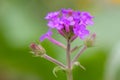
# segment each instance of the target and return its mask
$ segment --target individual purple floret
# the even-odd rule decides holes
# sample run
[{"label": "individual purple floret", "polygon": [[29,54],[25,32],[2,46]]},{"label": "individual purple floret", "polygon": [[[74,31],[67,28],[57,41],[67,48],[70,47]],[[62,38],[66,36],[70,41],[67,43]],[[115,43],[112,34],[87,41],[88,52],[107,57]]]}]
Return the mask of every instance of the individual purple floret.
[{"label": "individual purple floret", "polygon": [[50,29],[49,29],[47,33],[41,36],[40,39],[41,43],[44,39],[47,39],[53,43],[65,49],[66,49],[66,46],[60,42],[56,40],[51,37],[52,35],[52,33]]},{"label": "individual purple floret", "polygon": [[82,12],[81,15],[82,23],[86,25],[93,25],[94,24],[92,20],[93,18],[94,17],[89,14],[91,13],[86,12]]},{"label": "individual purple floret", "polygon": [[75,34],[81,38],[82,39],[83,39],[87,36],[89,35],[89,31],[87,30],[85,25],[81,24],[82,25],[75,25],[74,30],[73,28],[74,34]]},{"label": "individual purple floret", "polygon": [[48,32],[40,37],[40,41],[42,41],[47,38],[51,37],[52,33],[51,30],[48,30]]},{"label": "individual purple floret", "polygon": [[[92,22],[93,16],[91,16],[89,12],[73,11],[75,10],[69,9],[62,9],[62,10],[54,12],[52,12],[48,13],[46,17],[45,18],[48,22],[48,24],[46,24],[50,27],[48,28],[55,29],[63,36],[67,39],[70,39],[74,36],[81,37],[79,38],[83,40],[84,39],[85,39],[86,36],[89,35],[90,31],[89,33],[89,30],[87,30],[87,26],[89,25],[93,25],[93,20]],[[48,33],[43,36],[40,38],[43,40],[45,35],[49,34]]]},{"label": "individual purple floret", "polygon": [[57,12],[52,12],[48,13],[46,17],[44,18],[48,20],[53,20],[59,16],[59,11]]}]

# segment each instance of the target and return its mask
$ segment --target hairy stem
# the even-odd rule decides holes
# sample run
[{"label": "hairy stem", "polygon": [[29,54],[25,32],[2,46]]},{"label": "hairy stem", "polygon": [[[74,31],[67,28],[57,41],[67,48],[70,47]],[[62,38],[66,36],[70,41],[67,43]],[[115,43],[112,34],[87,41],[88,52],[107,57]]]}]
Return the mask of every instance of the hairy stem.
[{"label": "hairy stem", "polygon": [[75,46],[72,50],[71,48],[71,53],[72,53],[81,47],[82,46]]},{"label": "hairy stem", "polygon": [[71,47],[70,44],[70,40],[68,38],[67,43],[66,55],[67,65],[67,74],[66,72],[67,76],[67,80],[73,80],[72,73],[71,61],[70,52],[71,54],[70,47]]},{"label": "hairy stem", "polygon": [[72,63],[73,65],[74,63],[75,62],[76,62],[81,54],[88,48],[86,47],[88,46],[84,45],[78,54],[73,58]]},{"label": "hairy stem", "polygon": [[63,68],[66,68],[66,66],[62,63],[51,57],[46,54],[45,53],[42,57],[48,60],[49,61],[54,63],[59,66]]},{"label": "hairy stem", "polygon": [[50,37],[48,39],[53,43],[65,49],[66,49],[66,46],[60,42]]}]

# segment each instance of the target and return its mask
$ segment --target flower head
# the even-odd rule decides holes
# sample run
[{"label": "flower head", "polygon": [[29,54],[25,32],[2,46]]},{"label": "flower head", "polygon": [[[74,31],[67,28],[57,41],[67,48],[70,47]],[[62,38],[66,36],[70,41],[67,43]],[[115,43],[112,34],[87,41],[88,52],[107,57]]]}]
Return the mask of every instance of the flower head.
[{"label": "flower head", "polygon": [[[94,24],[93,23],[92,18],[93,20],[93,16],[91,16],[89,12],[73,11],[75,10],[69,9],[62,9],[62,10],[54,12],[52,12],[48,13],[46,17],[45,18],[48,22],[48,24],[46,24],[50,27],[48,28],[55,29],[63,36],[67,39],[71,39],[73,36],[77,36],[81,38],[79,39],[84,39],[88,34],[89,36],[90,31],[89,33],[89,30],[87,30],[87,26],[90,25]],[[43,37],[47,38],[45,36],[47,35],[48,37],[48,33],[42,36]]]}]

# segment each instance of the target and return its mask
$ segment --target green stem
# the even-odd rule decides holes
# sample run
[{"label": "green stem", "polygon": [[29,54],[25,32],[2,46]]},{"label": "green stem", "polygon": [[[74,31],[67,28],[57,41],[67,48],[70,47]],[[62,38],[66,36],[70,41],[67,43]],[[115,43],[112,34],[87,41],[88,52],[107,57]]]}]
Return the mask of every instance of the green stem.
[{"label": "green stem", "polygon": [[67,74],[66,72],[67,76],[67,80],[73,80],[72,73],[71,61],[70,52],[71,54],[70,47],[71,47],[70,44],[70,40],[68,38],[67,43],[66,55],[67,65]]}]

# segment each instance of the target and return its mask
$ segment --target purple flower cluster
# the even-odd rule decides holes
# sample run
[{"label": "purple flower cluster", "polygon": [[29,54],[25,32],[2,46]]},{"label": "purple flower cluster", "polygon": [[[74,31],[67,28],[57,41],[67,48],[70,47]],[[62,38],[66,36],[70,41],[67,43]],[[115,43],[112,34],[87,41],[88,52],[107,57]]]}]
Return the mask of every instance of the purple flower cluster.
[{"label": "purple flower cluster", "polygon": [[84,39],[88,34],[89,36],[90,31],[89,33],[89,30],[86,29],[88,25],[93,25],[93,20],[92,22],[93,16],[91,16],[89,12],[85,12],[75,11],[71,9],[62,9],[62,10],[54,12],[52,12],[48,13],[46,17],[45,18],[47,21],[48,19],[48,24],[46,25],[48,25],[50,29],[49,32],[43,35],[40,40],[42,41],[43,40],[48,37],[44,37],[46,36],[50,36],[51,34],[51,29],[56,29],[60,34],[66,38],[71,38],[76,36],[81,38],[79,39]]}]

